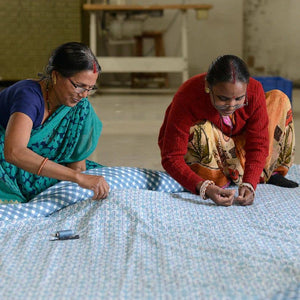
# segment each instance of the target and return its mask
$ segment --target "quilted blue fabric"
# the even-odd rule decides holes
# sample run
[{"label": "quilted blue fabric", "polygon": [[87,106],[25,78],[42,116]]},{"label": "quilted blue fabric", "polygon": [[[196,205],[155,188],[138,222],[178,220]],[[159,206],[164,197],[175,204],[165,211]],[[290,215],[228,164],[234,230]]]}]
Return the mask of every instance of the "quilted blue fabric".
[{"label": "quilted blue fabric", "polygon": [[[31,217],[48,216],[57,210],[61,209],[71,204],[93,197],[93,192],[82,188],[74,183],[62,181],[46,190],[31,200],[30,202],[21,204],[12,204],[0,205],[0,220],[19,219]],[[167,192],[177,192],[185,190],[178,183],[165,172],[139,168],[125,167],[105,167],[86,171],[86,174],[103,175],[110,186],[111,190],[118,189],[143,189]]]},{"label": "quilted blue fabric", "polygon": [[[198,196],[182,191],[171,193],[138,189],[133,189],[133,182],[126,188],[127,172],[124,168],[124,180],[115,180],[125,188],[112,190],[108,198],[102,201],[92,201],[90,197],[52,213],[49,217],[22,218],[0,221],[0,300],[23,299],[174,299],[200,299],[293,300],[300,299],[300,188],[289,189],[266,185],[258,185],[257,195],[253,205],[246,207],[235,205],[228,207],[217,206],[211,200],[203,200]],[[57,231],[71,229],[81,237],[77,240],[59,241],[50,241],[51,235]],[[289,177],[299,182],[300,176],[300,166],[294,166],[289,173]],[[146,184],[147,171],[143,171],[141,183]],[[64,204],[58,203],[58,208],[73,201],[66,196]],[[161,182],[165,181],[164,174],[158,173],[161,177]]]}]

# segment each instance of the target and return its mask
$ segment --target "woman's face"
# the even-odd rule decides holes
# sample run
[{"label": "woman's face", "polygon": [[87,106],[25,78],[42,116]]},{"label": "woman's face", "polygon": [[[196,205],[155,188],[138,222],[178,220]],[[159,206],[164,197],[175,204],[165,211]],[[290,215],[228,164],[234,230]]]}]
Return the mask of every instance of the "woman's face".
[{"label": "woman's face", "polygon": [[241,82],[237,82],[233,83],[229,82],[221,82],[211,86],[207,86],[210,90],[209,94],[210,94],[211,103],[222,116],[229,116],[233,114],[235,110],[239,109],[247,104],[247,83]]},{"label": "woman's face", "polygon": [[95,85],[98,77],[98,73],[94,73],[93,71],[89,70],[87,71],[82,71],[68,78],[64,77],[59,73],[55,72],[56,79],[56,83],[53,88],[55,92],[57,101],[59,102],[58,105],[63,105],[72,107],[76,105],[81,99],[87,97],[94,88],[95,90]]}]

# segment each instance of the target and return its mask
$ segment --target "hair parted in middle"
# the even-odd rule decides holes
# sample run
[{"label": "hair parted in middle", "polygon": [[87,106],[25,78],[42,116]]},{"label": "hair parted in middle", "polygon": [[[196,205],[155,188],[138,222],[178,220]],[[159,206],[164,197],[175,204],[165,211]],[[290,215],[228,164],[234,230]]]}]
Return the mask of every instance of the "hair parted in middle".
[{"label": "hair parted in middle", "polygon": [[218,57],[213,61],[209,67],[206,77],[207,82],[211,87],[218,83],[223,82],[233,82],[231,83],[239,82],[249,83],[250,74],[247,66],[245,62],[240,58],[234,55],[223,55]]}]

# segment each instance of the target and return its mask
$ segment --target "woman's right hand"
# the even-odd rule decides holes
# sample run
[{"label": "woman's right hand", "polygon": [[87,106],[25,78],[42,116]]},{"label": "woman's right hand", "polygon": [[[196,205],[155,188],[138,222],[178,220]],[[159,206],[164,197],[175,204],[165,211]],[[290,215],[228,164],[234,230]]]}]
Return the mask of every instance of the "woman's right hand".
[{"label": "woman's right hand", "polygon": [[93,200],[99,200],[103,199],[107,197],[109,193],[109,186],[103,176],[92,175],[81,173],[79,173],[78,179],[77,181],[78,185],[84,188],[92,190],[94,193]]},{"label": "woman's right hand", "polygon": [[225,206],[230,206],[233,204],[235,197],[235,190],[230,190],[221,188],[215,185],[209,185],[206,189],[206,196],[212,200],[218,205]]}]

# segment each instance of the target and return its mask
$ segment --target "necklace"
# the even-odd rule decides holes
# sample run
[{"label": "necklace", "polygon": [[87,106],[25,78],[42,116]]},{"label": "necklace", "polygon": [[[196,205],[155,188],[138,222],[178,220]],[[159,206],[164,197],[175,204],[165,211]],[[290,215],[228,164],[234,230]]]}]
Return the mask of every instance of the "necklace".
[{"label": "necklace", "polygon": [[46,87],[46,97],[47,109],[50,114],[51,111],[49,97],[49,87],[48,89],[49,82],[47,82]]}]

